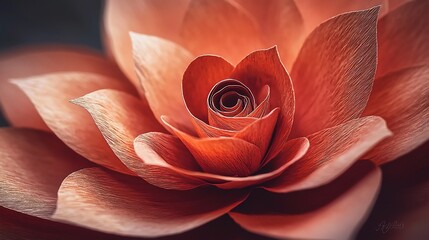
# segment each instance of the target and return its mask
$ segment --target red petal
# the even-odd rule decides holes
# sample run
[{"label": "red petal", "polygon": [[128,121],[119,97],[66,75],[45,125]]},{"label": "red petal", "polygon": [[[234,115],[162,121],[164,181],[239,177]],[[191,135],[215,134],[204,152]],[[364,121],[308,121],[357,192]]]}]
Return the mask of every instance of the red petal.
[{"label": "red petal", "polygon": [[50,130],[40,117],[33,105],[23,93],[14,85],[7,81],[12,78],[20,78],[62,71],[79,71],[96,73],[120,79],[124,78],[119,69],[100,55],[88,49],[71,46],[48,46],[44,47],[24,48],[4,54],[0,57],[0,102],[9,121],[13,126],[34,128],[42,130]]},{"label": "red petal", "polygon": [[[356,183],[356,176],[350,185],[350,180],[342,178],[342,181],[333,185],[331,191],[327,187],[325,193],[331,194],[341,188],[340,184],[344,185],[349,188],[338,197],[319,208],[314,209],[304,213],[284,214],[285,213],[265,214],[254,214],[230,213],[230,216],[241,226],[247,230],[256,233],[277,238],[322,239],[351,239],[358,228],[366,217],[373,204],[378,192],[381,181],[381,171],[377,168],[372,168],[369,174],[367,170],[365,176]],[[309,202],[309,198],[301,198],[298,204],[302,206]],[[312,197],[318,199],[325,197],[313,194]],[[362,175],[362,171],[360,171],[360,178]],[[266,200],[266,204],[273,204],[268,202]],[[349,175],[356,175],[356,172]],[[310,200],[314,203],[315,199]]]},{"label": "red petal", "polygon": [[0,128],[0,135],[0,205],[4,207],[30,215],[42,218],[48,219],[55,210],[57,197],[57,191],[63,179],[69,174],[81,168],[89,166],[87,162],[68,148],[52,134],[35,130],[12,128]]},{"label": "red petal", "polygon": [[328,20],[313,31],[304,44],[291,73],[296,94],[296,118],[293,135],[298,136],[304,136],[342,123],[360,116],[365,107],[371,91],[376,66],[377,52],[376,27],[377,16],[379,8],[377,7],[369,10],[347,13]]},{"label": "red petal", "polygon": [[18,85],[30,99],[43,119],[52,131],[64,142],[72,149],[86,158],[96,163],[107,167],[111,169],[126,173],[132,173],[119,160],[108,146],[88,113],[83,109],[69,102],[71,100],[93,91],[103,88],[108,88],[125,90],[124,83],[104,76],[87,73],[59,73],[39,76],[21,80],[14,80],[14,83]]},{"label": "red petal", "polygon": [[256,145],[237,138],[228,137],[212,138],[196,138],[186,133],[171,125],[171,122],[168,117],[163,116],[162,118],[167,128],[183,142],[195,158],[202,169],[206,172],[223,175],[232,176],[247,176],[257,171],[262,157],[260,150]]},{"label": "red petal", "polygon": [[238,3],[241,5],[252,14],[259,24],[260,28],[260,34],[266,46],[278,45],[279,50],[283,63],[289,68],[291,67],[298,53],[304,39],[304,24],[302,16],[293,0],[272,0],[268,1],[262,0],[238,0]]},{"label": "red petal", "polygon": [[399,70],[403,68],[416,66],[429,63],[429,25],[427,24],[429,20],[429,1],[425,0],[416,0],[405,4],[381,19],[378,26],[379,53],[377,71],[377,76],[379,77],[391,72]]},{"label": "red petal", "polygon": [[[184,190],[194,188],[203,185],[212,184],[222,189],[242,188],[264,182],[274,178],[281,174],[285,169],[303,156],[306,152],[309,146],[308,140],[304,138],[296,139],[288,141],[283,152],[260,171],[260,173],[246,177],[231,177],[202,172],[190,164],[195,160],[183,144],[176,138],[170,135],[159,133],[148,133],[139,136],[135,142],[135,148],[138,155],[145,163],[136,161],[130,168],[137,172],[152,184],[163,188]],[[165,177],[159,178],[160,173]]]},{"label": "red petal", "polygon": [[127,4],[113,0],[108,0],[106,4],[104,15],[104,42],[107,47],[110,54],[113,55],[116,61],[127,76],[142,93],[141,85],[135,73],[135,67],[132,56],[132,46],[129,32],[135,32],[158,36],[163,38],[175,40],[177,37],[181,22],[189,0],[177,0],[173,3],[169,1],[133,0],[127,0]]},{"label": "red petal", "polygon": [[373,91],[363,115],[377,115],[383,117],[394,134],[394,136],[384,140],[364,157],[370,159],[380,164],[393,160],[404,154],[408,153],[429,139],[429,87],[428,83],[429,73],[429,65],[404,69],[387,75],[379,79],[375,82]]},{"label": "red petal", "polygon": [[200,56],[191,62],[184,73],[182,83],[183,96],[185,100],[185,103],[191,114],[195,117],[206,122],[208,121],[208,110],[207,99],[211,90],[216,83],[229,77],[234,68],[231,64],[222,58],[217,56]]},{"label": "red petal", "polygon": [[326,129],[308,136],[310,143],[310,148],[305,156],[287,169],[281,176],[263,188],[273,192],[287,192],[317,187],[330,182],[345,171],[366,152],[372,148],[383,139],[391,135],[390,131],[387,129],[385,121],[379,117],[370,116],[350,121],[332,128]]},{"label": "red petal", "polygon": [[214,54],[226,57],[227,60],[236,63],[250,52],[262,47],[257,24],[243,10],[239,5],[231,1],[221,0],[216,1],[206,0],[192,0],[185,15],[182,26],[181,33],[183,45],[192,51],[195,55],[208,54]]},{"label": "red petal", "polygon": [[146,97],[150,107],[154,113],[156,119],[160,121],[161,115],[174,116],[177,122],[191,130],[191,119],[185,106],[181,90],[181,82],[183,74],[192,59],[192,55],[180,46],[172,42],[156,37],[145,35],[132,33],[131,36],[133,44],[133,51],[137,74],[144,89]]},{"label": "red petal", "polygon": [[228,212],[244,200],[247,196],[246,192],[220,190],[212,188],[205,188],[186,191],[175,191],[158,188],[144,182],[137,178],[127,176],[104,171],[96,168],[82,170],[69,175],[63,182],[58,193],[57,209],[53,217],[57,219],[105,232],[129,236],[150,237],[164,236],[183,232],[192,229],[210,221]]},{"label": "red petal", "polygon": [[105,89],[93,92],[72,101],[74,103],[86,109],[91,115],[98,128],[113,151],[120,160],[127,166],[135,161],[140,161],[135,153],[133,146],[134,139],[140,134],[152,131],[166,131],[154,118],[150,111],[149,107],[140,100],[128,94],[115,90]]},{"label": "red petal", "polygon": [[270,151],[266,157],[268,159],[275,157],[283,148],[290,132],[292,126],[295,108],[294,92],[290,78],[279,58],[276,46],[270,49],[257,51],[250,54],[237,65],[231,77],[240,81],[248,87],[249,87],[252,92],[258,92],[267,85],[272,89],[270,97],[270,105],[271,109],[278,107],[280,108],[280,113],[278,118],[274,136],[271,145]]},{"label": "red petal", "polygon": [[310,32],[320,24],[325,21],[337,15],[352,11],[362,10],[370,8],[381,4],[381,14],[387,13],[389,6],[388,0],[361,0],[357,1],[343,0],[330,0],[326,1],[314,0],[295,0],[296,3],[299,9],[303,16],[306,27],[308,32]]}]

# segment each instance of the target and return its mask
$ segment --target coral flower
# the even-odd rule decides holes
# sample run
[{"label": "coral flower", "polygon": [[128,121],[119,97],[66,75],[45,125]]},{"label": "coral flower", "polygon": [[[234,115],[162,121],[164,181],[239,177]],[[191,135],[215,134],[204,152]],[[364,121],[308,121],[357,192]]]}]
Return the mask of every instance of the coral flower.
[{"label": "coral flower", "polygon": [[[49,221],[65,223],[115,235],[152,238],[174,235],[201,239],[198,230],[216,219],[230,221],[253,234],[277,238],[293,238],[348,239],[353,237],[372,208],[381,184],[381,165],[396,159],[424,143],[429,137],[429,54],[428,1],[350,1],[280,0],[217,0],[167,1],[134,0],[130,1],[106,1],[103,32],[108,54],[118,65],[99,55],[77,47],[57,46],[21,50],[4,54],[0,60],[0,102],[12,127],[0,129],[0,206]],[[226,231],[215,236],[231,239]]]}]

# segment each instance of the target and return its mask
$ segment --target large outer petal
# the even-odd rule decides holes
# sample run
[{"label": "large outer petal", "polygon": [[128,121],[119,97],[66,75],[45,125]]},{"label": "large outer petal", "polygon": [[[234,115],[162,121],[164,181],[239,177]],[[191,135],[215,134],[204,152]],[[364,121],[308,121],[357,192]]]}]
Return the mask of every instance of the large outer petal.
[{"label": "large outer petal", "polygon": [[[349,172],[350,177],[346,175],[341,178],[330,186],[324,189],[320,189],[319,194],[334,194],[339,191],[341,192],[339,196],[320,207],[312,208],[307,212],[290,214],[284,213],[260,214],[229,213],[231,217],[246,230],[263,235],[279,238],[306,239],[351,239],[356,231],[368,214],[378,193],[381,182],[381,173],[380,169],[372,167],[369,172],[365,168],[355,169],[353,173]],[[316,189],[315,194],[308,193],[307,196],[304,192],[297,202],[300,205],[310,205],[327,196],[318,196]],[[347,187],[345,193],[341,189]],[[288,204],[285,197],[286,202],[282,204]],[[293,199],[292,195],[289,199]],[[268,200],[266,204],[270,204]]]},{"label": "large outer petal", "polygon": [[42,218],[48,219],[55,210],[57,197],[57,191],[62,181],[69,174],[84,167],[91,166],[84,159],[72,151],[52,134],[35,130],[12,128],[0,128],[0,205],[4,207],[30,215]]},{"label": "large outer petal", "polygon": [[343,14],[329,20],[314,30],[306,40],[292,70],[291,75],[296,95],[296,104],[295,125],[293,131],[294,135],[303,136],[337,125],[360,116],[365,107],[371,91],[376,67],[377,52],[376,29],[377,16],[379,8],[377,7],[368,10]]},{"label": "large outer petal", "polygon": [[157,37],[140,34],[131,33],[133,48],[133,52],[137,75],[145,91],[145,95],[150,107],[154,113],[155,117],[159,122],[162,115],[166,115],[174,118],[177,123],[191,130],[191,120],[188,113],[182,96],[181,85],[183,75],[188,65],[192,61],[192,56],[187,50],[172,42]]},{"label": "large outer petal", "polygon": [[[288,141],[283,152],[279,155],[258,173],[254,175],[246,177],[232,177],[203,172],[198,169],[178,165],[177,163],[188,163],[193,161],[193,157],[182,143],[175,137],[170,135],[159,133],[148,133],[139,136],[135,142],[135,147],[137,155],[145,162],[134,162],[132,169],[139,173],[139,175],[145,175],[150,174],[152,178],[145,178],[155,185],[169,189],[175,189],[184,190],[194,188],[203,185],[211,184],[223,189],[243,188],[265,182],[278,176],[289,166],[301,158],[307,151],[309,147],[309,143],[307,139],[303,138],[295,139]],[[164,178],[158,178],[160,174]]]},{"label": "large outer petal", "polygon": [[260,34],[266,48],[277,44],[283,63],[290,69],[298,53],[304,39],[304,34],[305,32],[303,19],[299,10],[293,0],[235,0],[241,5],[252,14],[252,15],[259,24]]},{"label": "large outer petal", "polygon": [[186,191],[165,190],[151,185],[138,178],[127,176],[105,171],[97,168],[91,168],[76,172],[68,176],[63,182],[58,193],[57,209],[52,218],[69,222],[101,231],[122,235],[146,237],[164,236],[183,232],[199,226],[212,220],[228,212],[240,203],[247,197],[247,193],[242,191],[228,191],[211,188],[204,188]]},{"label": "large outer petal", "polygon": [[263,188],[273,192],[282,192],[282,193],[299,190],[317,187],[330,182],[345,171],[364,154],[382,140],[392,134],[387,128],[386,123],[382,118],[371,116],[350,121],[332,128],[326,129],[308,136],[310,143],[310,148],[305,156],[287,169],[282,175]]},{"label": "large outer petal", "polygon": [[182,21],[183,16],[188,4],[189,0],[165,0],[161,1],[145,0],[127,0],[125,4],[124,1],[108,0],[106,3],[104,15],[104,43],[107,47],[110,54],[114,57],[116,61],[127,76],[140,91],[142,90],[138,79],[135,73],[134,65],[132,57],[132,47],[131,40],[129,36],[129,32],[136,32],[158,36],[168,39],[175,40]]},{"label": "large outer petal", "polygon": [[298,7],[303,16],[306,27],[308,32],[310,32],[320,24],[325,21],[339,14],[342,14],[346,12],[361,10],[367,9],[381,4],[381,13],[387,13],[389,5],[388,0],[360,0],[356,1],[352,0],[295,0]]},{"label": "large outer petal", "polygon": [[225,0],[219,0],[215,1],[207,0],[192,0],[188,8],[183,21],[181,32],[182,40],[182,44],[192,52],[197,55],[206,54],[216,54],[224,57],[229,61],[235,64],[249,53],[263,46],[261,42],[257,24],[239,5],[231,1]]},{"label": "large outer petal", "polygon": [[252,92],[257,93],[267,85],[272,89],[270,97],[270,105],[271,109],[278,107],[280,108],[280,112],[278,118],[270,149],[266,157],[267,161],[268,160],[277,155],[282,149],[288,137],[291,130],[295,111],[295,95],[291,80],[280,59],[278,53],[277,48],[274,47],[269,49],[256,51],[250,54],[239,63],[234,70],[231,77],[240,81],[250,88]]},{"label": "large outer petal", "polygon": [[34,128],[44,130],[49,130],[29,100],[15,85],[11,84],[8,80],[12,78],[19,78],[63,71],[76,71],[96,73],[120,79],[124,79],[124,77],[118,68],[112,63],[108,61],[94,51],[84,48],[64,45],[64,46],[59,45],[57,46],[44,46],[28,48],[23,48],[4,53],[0,57],[0,102],[4,112],[12,126]]},{"label": "large outer petal", "polygon": [[379,79],[375,82],[373,91],[367,106],[363,114],[366,115],[377,115],[383,117],[394,134],[394,136],[383,141],[367,154],[365,158],[371,159],[379,164],[393,160],[404,154],[409,152],[429,139],[429,65],[417,67],[412,67],[391,73]]},{"label": "large outer petal", "polygon": [[26,79],[14,80],[14,83],[18,85],[26,94],[30,99],[45,122],[56,135],[71,148],[78,153],[91,161],[117,171],[125,173],[131,173],[114,154],[95,125],[92,119],[85,110],[69,102],[71,100],[93,91],[103,88],[109,88],[118,89],[126,91],[128,87],[124,87],[124,83],[98,74],[69,72],[67,73],[61,73],[42,75]]},{"label": "large outer petal", "polygon": [[429,63],[429,13],[429,1],[423,0],[415,0],[403,5],[394,11],[380,19],[378,29],[379,53],[379,59],[377,69],[377,78],[390,72],[399,70],[403,68],[416,66]]}]

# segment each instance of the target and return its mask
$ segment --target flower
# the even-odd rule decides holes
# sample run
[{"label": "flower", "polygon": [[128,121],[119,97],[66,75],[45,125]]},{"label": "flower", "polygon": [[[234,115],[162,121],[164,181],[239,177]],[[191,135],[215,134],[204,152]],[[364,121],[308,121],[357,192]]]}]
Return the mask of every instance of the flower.
[{"label": "flower", "polygon": [[[214,1],[202,0],[174,5],[165,2],[140,0],[127,2],[109,1],[106,6],[105,35],[109,52],[130,81],[108,60],[80,49],[54,48],[31,50],[3,55],[0,63],[1,75],[0,101],[13,127],[0,130],[1,205],[6,208],[48,220],[65,222],[109,233],[128,236],[155,237],[178,234],[206,224],[226,214],[248,232],[279,238],[351,238],[367,214],[377,194],[381,179],[380,165],[396,159],[425,142],[429,135],[427,43],[428,30],[423,19],[429,7],[428,1],[410,1],[389,12],[389,6],[383,5],[383,15],[377,23],[380,7],[350,12],[345,11],[370,7],[374,2],[342,3],[325,11],[313,1],[248,1]],[[325,20],[336,13],[342,14]]]}]

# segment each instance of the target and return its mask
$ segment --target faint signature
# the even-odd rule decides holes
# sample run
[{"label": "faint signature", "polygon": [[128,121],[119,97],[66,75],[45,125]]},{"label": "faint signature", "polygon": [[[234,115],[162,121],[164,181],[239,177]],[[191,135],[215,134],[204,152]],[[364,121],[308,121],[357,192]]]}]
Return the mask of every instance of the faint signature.
[{"label": "faint signature", "polygon": [[389,221],[381,221],[378,225],[376,229],[376,231],[379,231],[384,234],[392,230],[400,230],[404,228],[404,223],[400,222],[395,220],[396,221],[387,222]]}]

